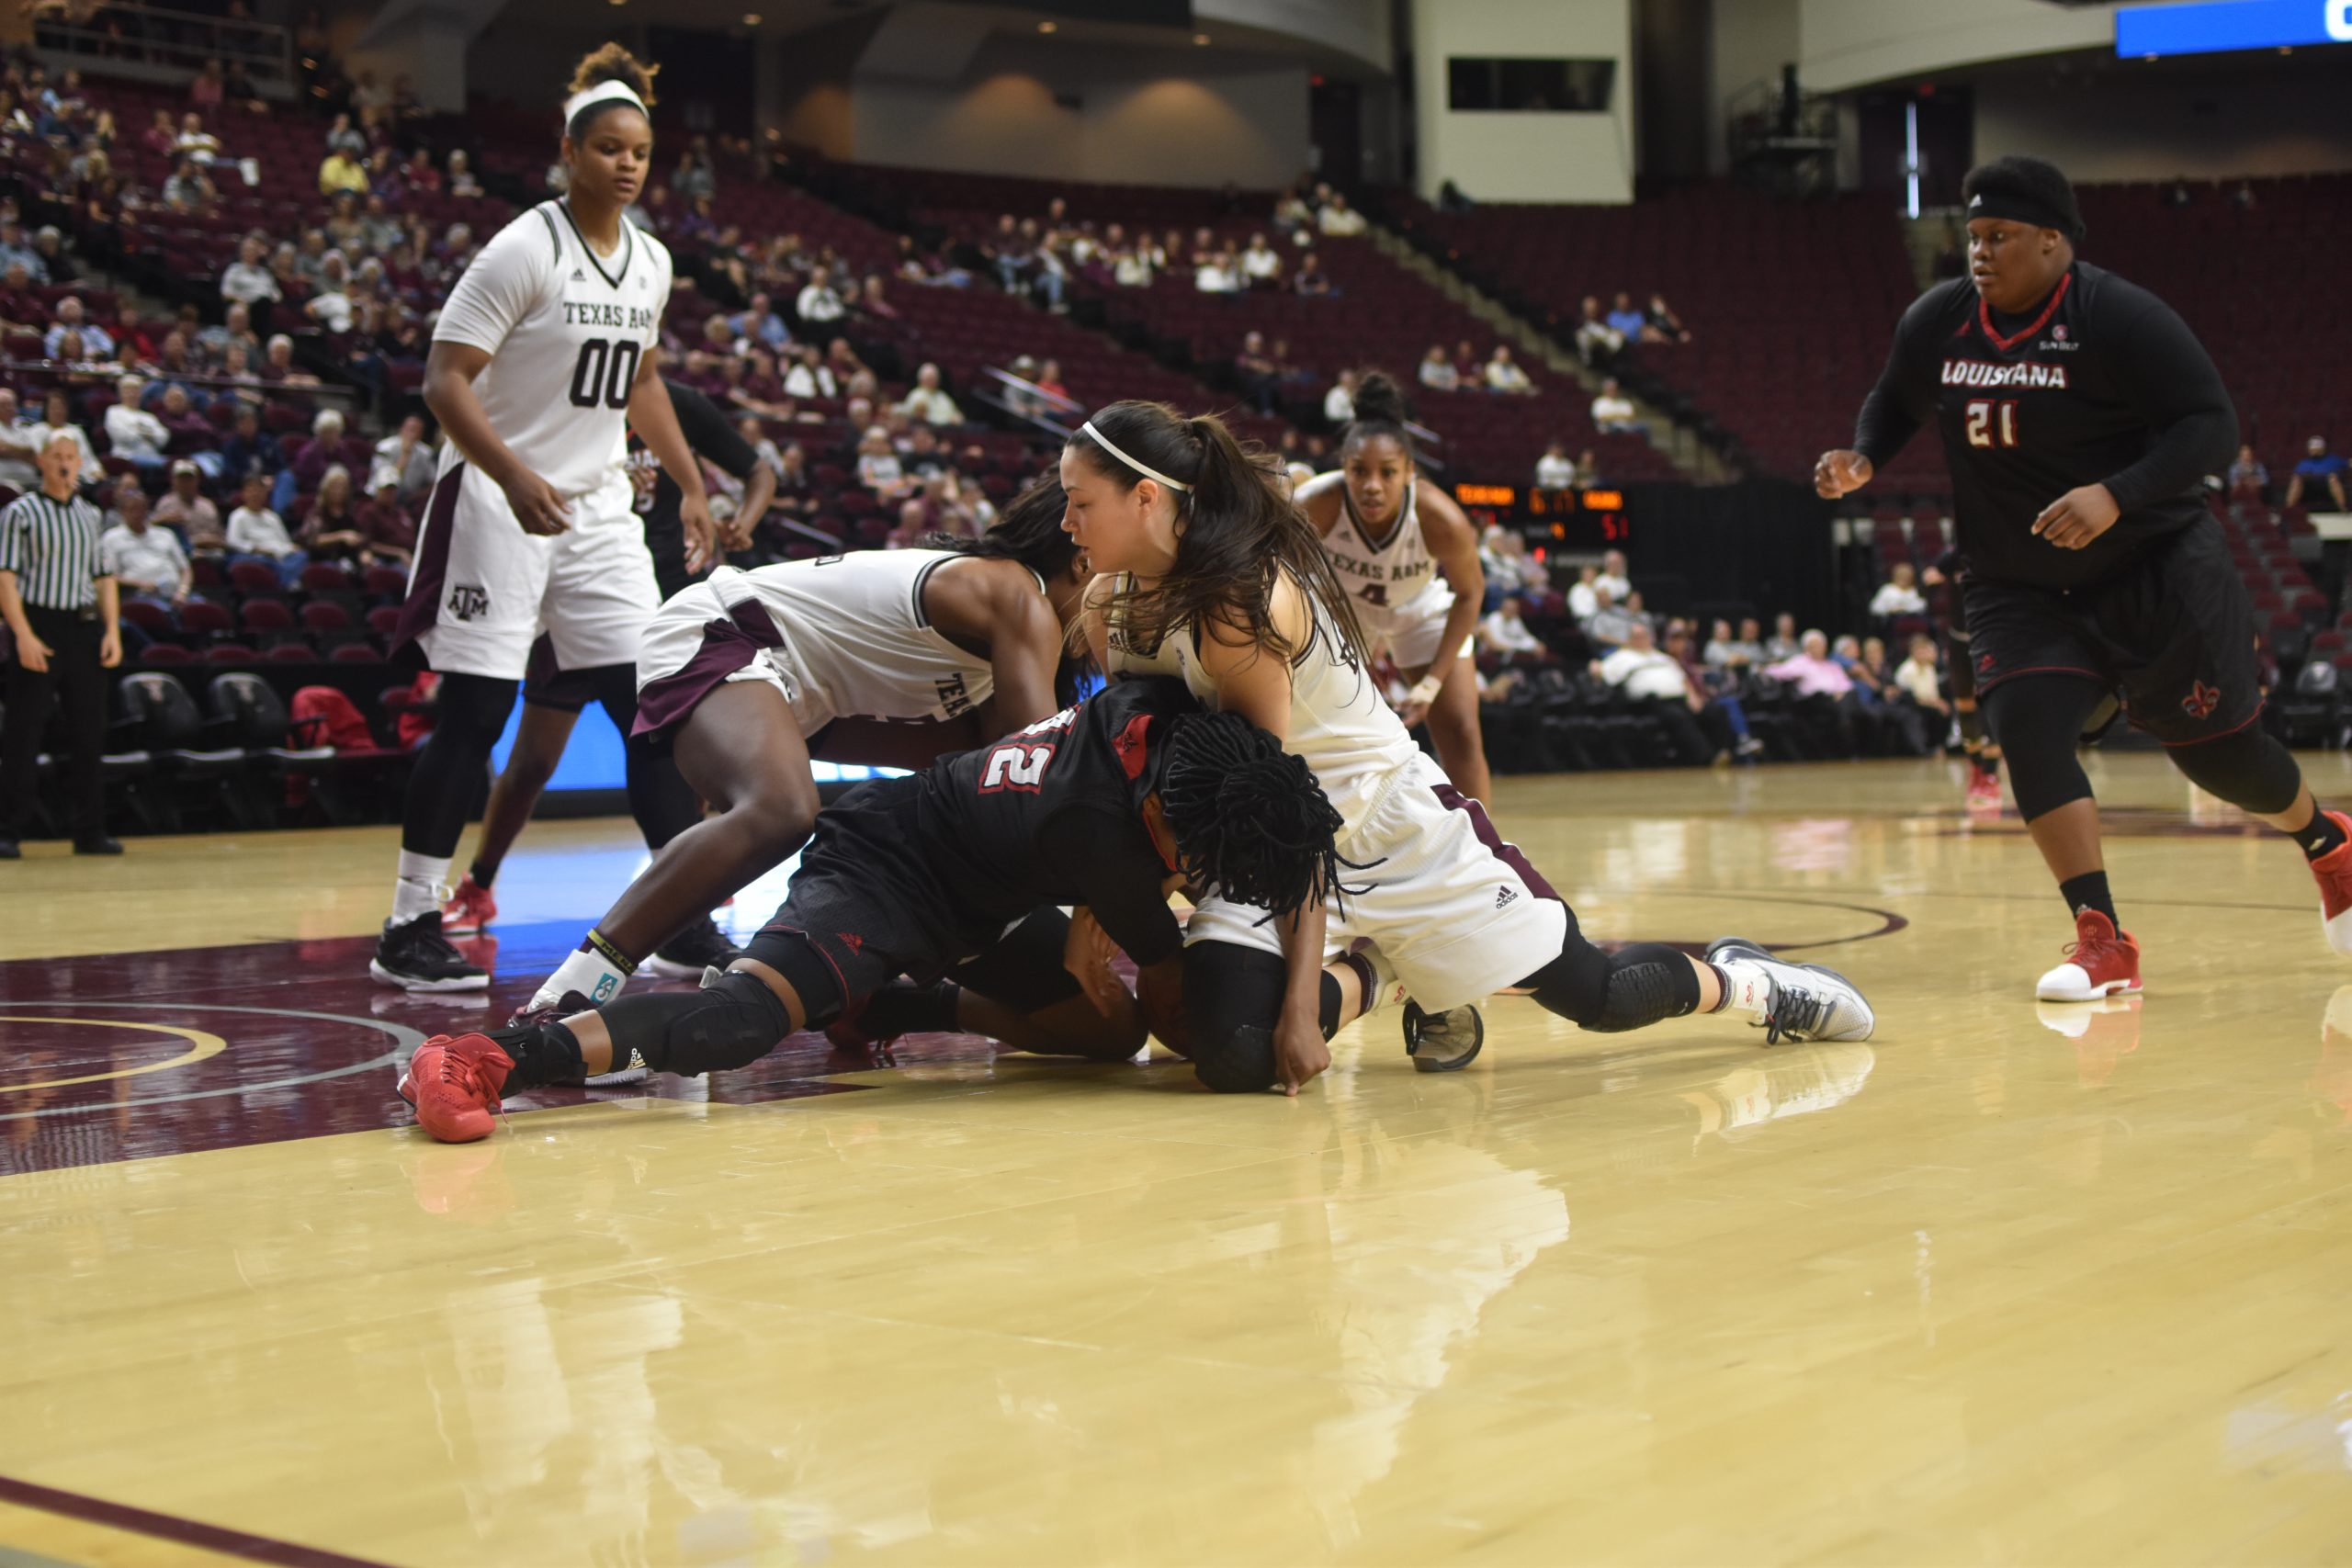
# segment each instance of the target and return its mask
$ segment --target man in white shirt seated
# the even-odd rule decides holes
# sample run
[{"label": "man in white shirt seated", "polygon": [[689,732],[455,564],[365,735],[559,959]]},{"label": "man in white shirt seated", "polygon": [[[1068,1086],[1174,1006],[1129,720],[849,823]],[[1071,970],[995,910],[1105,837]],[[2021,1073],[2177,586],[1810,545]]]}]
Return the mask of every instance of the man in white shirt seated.
[{"label": "man in white shirt seated", "polygon": [[1578,581],[1568,589],[1566,597],[1570,615],[1581,627],[1599,609],[1598,594],[1600,568],[1589,562],[1579,568]]},{"label": "man in white shirt seated", "polygon": [[935,364],[925,363],[920,367],[915,385],[899,407],[899,412],[912,419],[933,425],[957,425],[963,423],[960,409],[941,386],[941,374]]},{"label": "man in white shirt seated", "polygon": [[1951,706],[1941,694],[1935,643],[1932,637],[1922,634],[1912,638],[1908,658],[1894,671],[1894,683],[1905,698],[1922,709],[1939,715],[1949,715]]},{"label": "man in white shirt seated", "polygon": [[1357,377],[1353,369],[1342,368],[1339,372],[1334,385],[1327,391],[1323,405],[1326,421],[1335,429],[1351,422],[1354,416],[1353,394],[1357,384]]},{"label": "man in white shirt seated", "polygon": [[1516,364],[1507,345],[1498,344],[1484,369],[1484,377],[1488,390],[1500,394],[1532,396],[1537,390],[1524,369]]},{"label": "man in white shirt seated", "polygon": [[1248,287],[1273,287],[1279,285],[1283,269],[1283,257],[1272,250],[1262,233],[1254,233],[1239,258],[1239,270]]},{"label": "man in white shirt seated", "polygon": [[1496,610],[1480,622],[1477,637],[1479,653],[1505,659],[1545,656],[1551,650],[1523,622],[1521,600],[1516,595],[1506,594]]},{"label": "man in white shirt seated", "polygon": [[1623,551],[1612,549],[1604,553],[1600,575],[1595,587],[1606,589],[1614,601],[1623,604],[1631,594],[1634,590],[1629,579],[1627,559]]},{"label": "man in white shirt seated", "polygon": [[1567,457],[1564,443],[1555,441],[1548,445],[1535,469],[1535,484],[1538,489],[1556,491],[1573,488],[1577,478],[1576,464]]},{"label": "man in white shirt seated", "polygon": [[1435,390],[1454,391],[1459,384],[1459,374],[1442,344],[1433,344],[1419,366],[1417,375],[1421,384]]},{"label": "man in white shirt seated", "polygon": [[842,300],[831,286],[827,269],[820,267],[812,270],[809,281],[797,295],[795,310],[802,322],[829,322],[840,320],[846,311]]},{"label": "man in white shirt seated", "polygon": [[1632,400],[1624,396],[1615,378],[1605,378],[1600,392],[1590,403],[1590,416],[1595,428],[1604,434],[1625,434],[1646,436],[1647,425],[1634,418],[1635,409]]},{"label": "man in white shirt seated", "polygon": [[1317,226],[1323,235],[1337,237],[1360,236],[1367,231],[1367,223],[1362,214],[1350,208],[1343,194],[1333,192],[1317,215]]},{"label": "man in white shirt seated", "polygon": [[1612,651],[1629,641],[1634,627],[1647,624],[1619,606],[1604,581],[1598,581],[1592,585],[1597,608],[1582,626],[1589,640],[1602,652]]},{"label": "man in white shirt seated", "polygon": [[1910,563],[1901,562],[1892,568],[1890,580],[1876,592],[1867,611],[1873,620],[1883,621],[1901,616],[1925,615],[1927,608],[1926,601],[1916,586],[1916,570]]},{"label": "man in white shirt seated", "polygon": [[103,571],[118,580],[125,592],[175,606],[185,602],[191,586],[191,570],[179,540],[170,530],[152,524],[148,499],[135,479],[126,476],[116,488],[115,521],[99,538]]},{"label": "man in white shirt seated", "polygon": [[277,570],[283,587],[293,588],[307,562],[307,554],[296,547],[280,516],[267,506],[269,480],[257,473],[247,476],[243,485],[242,504],[232,513],[225,530],[231,565],[248,559],[264,561]]},{"label": "man in white shirt seated", "polygon": [[1682,666],[1671,656],[1657,648],[1652,631],[1645,622],[1634,622],[1623,645],[1592,665],[1593,671],[1628,700],[1643,706],[1663,725],[1669,742],[1680,761],[1695,765],[1729,752],[1728,746],[1718,748],[1709,742],[1696,717],[1708,708],[1707,699],[1693,692]]},{"label": "man in white shirt seated", "polygon": [[160,470],[164,465],[171,434],[162,421],[141,405],[146,384],[140,377],[124,375],[118,381],[119,402],[106,410],[103,423],[113,456],[130,461],[141,474]]}]

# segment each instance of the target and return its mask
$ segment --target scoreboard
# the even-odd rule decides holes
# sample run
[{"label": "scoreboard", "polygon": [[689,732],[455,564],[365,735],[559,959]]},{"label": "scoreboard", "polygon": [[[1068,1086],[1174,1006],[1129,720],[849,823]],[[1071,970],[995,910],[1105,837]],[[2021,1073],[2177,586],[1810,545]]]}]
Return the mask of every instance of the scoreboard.
[{"label": "scoreboard", "polygon": [[1553,548],[1575,551],[1597,551],[1623,546],[1631,533],[1625,494],[1617,489],[1553,490],[1491,484],[1462,483],[1453,486],[1451,493],[1464,511],[1482,520],[1517,528],[1533,542],[1547,540]]}]

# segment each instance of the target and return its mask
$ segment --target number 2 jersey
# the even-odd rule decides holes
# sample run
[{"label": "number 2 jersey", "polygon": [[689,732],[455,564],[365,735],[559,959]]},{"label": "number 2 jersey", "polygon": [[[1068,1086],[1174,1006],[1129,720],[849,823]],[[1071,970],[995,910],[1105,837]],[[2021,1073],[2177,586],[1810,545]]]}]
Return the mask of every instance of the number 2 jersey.
[{"label": "number 2 jersey", "polygon": [[[521,461],[566,498],[597,490],[626,458],[626,406],[642,360],[658,352],[659,328],[672,286],[672,258],[662,243],[623,219],[619,246],[610,257],[599,256],[582,235],[565,202],[550,199],[517,216],[486,244],[455,285],[436,322],[434,340],[478,347],[492,356],[472,385],[493,430]],[[461,460],[454,444],[447,445],[443,466]]]},{"label": "number 2 jersey", "polygon": [[1200,708],[1178,681],[1138,680],[1115,682],[1079,705],[984,748],[944,758],[919,774],[860,784],[823,812],[786,908],[823,906],[822,883],[842,880],[862,897],[888,901],[901,930],[936,955],[969,954],[1042,906],[1084,905],[1115,942],[1141,966],[1159,963],[1179,952],[1182,934],[1161,886],[1170,873],[1144,825],[1141,805],[1159,785],[1170,724]]},{"label": "number 2 jersey", "polygon": [[[2238,439],[2235,412],[2211,359],[2177,314],[2152,293],[2094,265],[2076,262],[2032,313],[2011,319],[1994,313],[1965,277],[1940,284],[1916,301],[1900,322],[1889,363],[1861,411],[1853,447],[1882,469],[1922,424],[1935,421],[1954,488],[1958,543],[1973,574],[1985,580],[2061,589],[2113,578],[2154,542],[2198,525],[2206,515],[2200,481],[2229,464]],[[2083,550],[2060,550],[2030,532],[2043,509],[2074,488],[2106,485],[2121,509],[2116,525]]]}]

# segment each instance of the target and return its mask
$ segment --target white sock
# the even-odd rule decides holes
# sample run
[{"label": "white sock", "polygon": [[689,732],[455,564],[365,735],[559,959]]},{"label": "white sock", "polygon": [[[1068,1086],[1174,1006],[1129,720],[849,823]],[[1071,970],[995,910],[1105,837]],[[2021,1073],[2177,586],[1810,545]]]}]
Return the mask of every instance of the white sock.
[{"label": "white sock", "polygon": [[600,1005],[617,998],[629,974],[594,948],[572,952],[543,983],[528,1003],[533,1008],[556,1005],[567,992],[577,992],[588,998],[591,1005]]},{"label": "white sock", "polygon": [[446,893],[445,886],[452,858],[420,855],[404,850],[399,853],[391,921],[401,925],[441,908]]},{"label": "white sock", "polygon": [[1726,957],[1713,964],[1723,984],[1724,1000],[1718,1010],[1740,1012],[1759,1021],[1765,1018],[1773,999],[1772,981],[1763,966],[1752,961]]}]

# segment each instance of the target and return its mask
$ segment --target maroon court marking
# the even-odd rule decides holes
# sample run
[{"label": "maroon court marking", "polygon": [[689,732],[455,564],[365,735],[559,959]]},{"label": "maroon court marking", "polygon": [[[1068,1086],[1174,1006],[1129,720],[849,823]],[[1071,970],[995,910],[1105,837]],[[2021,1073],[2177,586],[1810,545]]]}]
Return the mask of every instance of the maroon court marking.
[{"label": "maroon court marking", "polygon": [[31,1509],[256,1562],[293,1568],[387,1568],[381,1562],[130,1506],[0,1475],[0,1499]]}]

